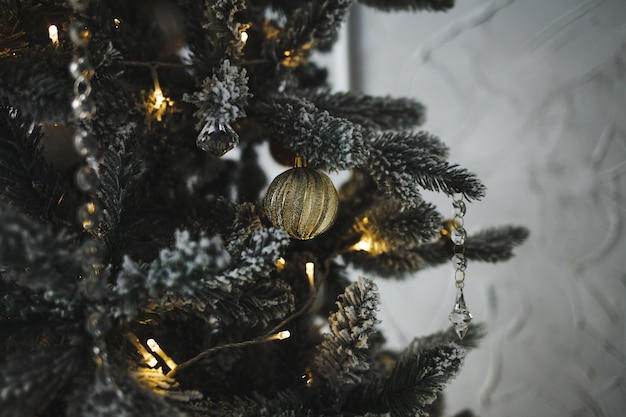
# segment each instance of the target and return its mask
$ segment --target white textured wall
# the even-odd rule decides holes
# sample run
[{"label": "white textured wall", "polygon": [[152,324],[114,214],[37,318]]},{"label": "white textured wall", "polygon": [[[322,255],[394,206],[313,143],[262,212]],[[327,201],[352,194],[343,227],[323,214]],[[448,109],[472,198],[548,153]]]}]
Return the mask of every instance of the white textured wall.
[{"label": "white textured wall", "polygon": [[[455,9],[447,14],[384,14],[359,7],[357,62],[359,88],[370,94],[416,97],[428,107],[428,121],[424,128],[440,136],[451,148],[451,159],[477,173],[489,189],[485,200],[469,205],[466,226],[471,231],[487,226],[511,223],[524,225],[531,229],[531,237],[510,263],[493,265],[469,263],[465,297],[475,319],[487,323],[490,334],[479,349],[469,355],[461,374],[449,389],[448,408],[450,415],[468,405],[483,416],[625,416],[626,408],[626,148],[626,1],[538,0],[459,0]],[[382,317],[391,343],[399,347],[415,336],[444,328],[455,297],[451,267],[426,272],[407,282],[379,282],[383,295]],[[438,197],[442,210],[448,210],[449,202]]]}]

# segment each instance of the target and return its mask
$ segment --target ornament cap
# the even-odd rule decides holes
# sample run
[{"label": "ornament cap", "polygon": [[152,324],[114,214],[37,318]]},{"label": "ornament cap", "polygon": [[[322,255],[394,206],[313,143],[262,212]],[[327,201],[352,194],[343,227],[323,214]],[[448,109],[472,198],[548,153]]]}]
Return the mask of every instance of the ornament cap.
[{"label": "ornament cap", "polygon": [[307,162],[305,158],[298,153],[297,152],[295,158],[294,163],[294,167],[307,167]]}]

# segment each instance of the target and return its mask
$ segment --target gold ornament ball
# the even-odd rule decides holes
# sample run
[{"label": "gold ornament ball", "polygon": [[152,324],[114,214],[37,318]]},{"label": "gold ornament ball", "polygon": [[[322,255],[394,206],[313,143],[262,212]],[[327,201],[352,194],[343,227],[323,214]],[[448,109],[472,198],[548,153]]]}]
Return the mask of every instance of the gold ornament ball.
[{"label": "gold ornament ball", "polygon": [[312,239],[329,229],[335,221],[338,208],[338,194],[330,178],[325,174],[313,169],[306,167],[306,161],[301,156],[296,156],[294,167],[278,175],[270,185],[263,201],[264,210],[271,223],[276,227],[282,228],[287,231],[290,236],[302,240]]}]

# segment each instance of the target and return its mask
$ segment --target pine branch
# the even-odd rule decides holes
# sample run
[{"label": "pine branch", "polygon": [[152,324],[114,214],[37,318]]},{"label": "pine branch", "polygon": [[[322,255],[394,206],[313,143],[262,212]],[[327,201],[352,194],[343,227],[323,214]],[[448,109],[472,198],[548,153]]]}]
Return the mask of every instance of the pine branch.
[{"label": "pine branch", "polygon": [[372,138],[368,143],[370,153],[367,163],[367,167],[374,180],[381,189],[402,201],[406,201],[407,206],[411,206],[422,200],[417,187],[433,191],[440,191],[449,194],[462,193],[466,199],[471,200],[479,199],[485,195],[485,188],[475,175],[456,165],[451,165],[441,158],[443,148],[431,145],[434,141],[432,136],[425,134],[415,136],[390,132],[384,132]]},{"label": "pine branch", "polygon": [[99,166],[100,183],[97,194],[102,208],[102,221],[100,227],[101,234],[108,247],[110,258],[115,261],[120,258],[124,245],[125,238],[130,232],[131,221],[130,217],[133,213],[135,182],[140,169],[135,151],[136,143],[134,132],[128,127],[119,129],[114,142],[105,153]]},{"label": "pine branch", "polygon": [[140,417],[144,416],[159,417],[188,417],[188,415],[166,400],[166,396],[157,394],[139,385],[137,381],[127,376],[117,376],[115,381],[111,380],[108,385],[97,377],[95,381],[79,386],[78,391],[73,394],[68,402],[67,416],[100,417],[108,416],[125,417]]},{"label": "pine branch", "polygon": [[466,353],[464,349],[454,343],[444,343],[425,348],[414,354],[408,354],[399,358],[389,376],[381,381],[376,381],[360,392],[361,399],[351,399],[351,404],[357,407],[357,411],[364,410],[373,411],[377,413],[389,413],[393,417],[399,417],[419,415],[426,416],[429,404],[433,402],[448,382],[458,374]]},{"label": "pine branch", "polygon": [[221,401],[208,403],[202,414],[208,417],[221,417],[226,415],[230,416],[251,417],[312,417],[311,410],[307,409],[303,404],[303,399],[295,393],[291,391],[281,391],[273,398],[267,398],[259,394],[255,394],[245,398],[234,397],[231,401]]},{"label": "pine branch", "polygon": [[503,226],[486,229],[470,236],[467,240],[465,253],[468,259],[494,263],[508,260],[513,257],[513,249],[523,243],[529,236],[528,228],[516,226]]},{"label": "pine branch", "polygon": [[0,417],[9,417],[33,415],[44,408],[69,382],[75,373],[81,368],[83,360],[80,350],[76,347],[66,348],[45,348],[41,347],[29,352],[22,351],[8,356],[0,368]]},{"label": "pine branch", "polygon": [[[385,247],[387,251],[379,254],[362,251],[351,251],[343,254],[343,259],[367,273],[375,274],[384,278],[391,278],[402,279],[419,270],[448,263],[453,253],[453,245],[451,240],[441,238],[433,242],[423,244],[413,247]],[[525,227],[504,226],[488,229],[468,236],[466,243],[465,255],[470,261],[495,262],[505,261],[513,257],[513,249],[525,241],[529,233]]]},{"label": "pine branch", "polygon": [[301,7],[291,11],[282,29],[276,37],[270,38],[265,46],[266,53],[271,59],[282,60],[286,51],[293,55],[299,55],[302,49],[307,51],[318,45],[326,46],[336,40],[338,29],[346,18],[347,10],[354,0],[316,0],[303,2]]},{"label": "pine branch", "polygon": [[190,304],[198,310],[202,311],[207,307],[200,304],[193,305],[200,302],[195,294],[200,288],[208,288],[214,295],[214,302],[230,290],[232,285],[229,279],[216,276],[229,265],[231,260],[230,254],[224,249],[221,237],[209,238],[202,233],[197,241],[192,240],[188,231],[177,231],[175,236],[176,240],[173,249],[162,249],[158,258],[148,265],[140,265],[125,257],[114,290],[120,298],[121,304],[117,314],[131,318],[135,317],[137,313],[136,308],[149,302],[154,303],[158,308],[168,310],[175,307],[180,308]]},{"label": "pine branch", "polygon": [[191,94],[184,93],[183,100],[194,104],[199,108],[193,115],[199,120],[195,128],[200,131],[197,139],[198,143],[215,140],[210,137],[217,131],[224,131],[230,134],[234,145],[239,144],[239,138],[231,127],[236,120],[246,116],[245,108],[250,95],[248,91],[248,79],[246,70],[231,64],[226,58],[211,78],[205,78],[202,84],[202,89]]},{"label": "pine branch", "polygon": [[399,249],[405,250],[415,247],[424,242],[433,239],[438,233],[438,228],[441,223],[441,216],[433,205],[422,201],[412,208],[403,209],[402,203],[394,199],[380,200],[371,208],[363,213],[356,225],[356,230],[363,238],[379,245],[385,249],[391,251]]},{"label": "pine branch", "polygon": [[[490,228],[468,236],[466,243],[465,255],[469,260],[495,263],[508,260],[513,257],[513,249],[522,244],[527,238],[530,232],[525,227],[513,226],[503,226],[499,227]],[[413,250],[428,263],[428,266],[435,266],[446,263],[450,261],[450,257],[453,252],[453,243],[448,239],[441,239],[435,242],[419,246]]]},{"label": "pine branch", "polygon": [[21,113],[9,107],[0,107],[0,189],[4,191],[0,195],[0,200],[13,205],[21,211],[35,219],[50,219],[56,202],[63,193],[58,189],[60,180],[57,173],[50,164],[46,161],[40,144],[42,137],[40,128],[36,127],[31,130],[33,120],[23,117]]},{"label": "pine branch", "polygon": [[67,67],[70,60],[69,50],[64,50],[60,48],[46,47],[48,48],[31,48],[27,49],[17,56],[10,55],[0,58],[0,104],[2,100],[38,121],[59,122],[67,122],[71,113],[72,85]]},{"label": "pine branch", "polygon": [[454,6],[454,0],[357,0],[361,3],[367,6],[379,9],[385,11],[394,11],[401,10],[416,11],[420,10],[440,12],[441,11],[446,11],[450,9]]},{"label": "pine branch", "polygon": [[480,323],[470,323],[468,331],[465,337],[460,341],[453,327],[432,334],[427,336],[415,338],[400,354],[400,357],[405,357],[413,355],[419,355],[422,351],[433,348],[440,345],[455,343],[466,349],[472,349],[478,347],[478,343],[486,334],[486,328],[484,324]]},{"label": "pine branch", "polygon": [[312,366],[314,374],[319,376],[335,394],[347,391],[351,385],[360,383],[364,375],[370,367],[368,350],[369,346],[368,337],[375,331],[374,327],[378,322],[376,315],[379,299],[376,285],[370,280],[360,276],[357,281],[346,288],[343,294],[338,298],[337,305],[338,310],[329,316],[329,322],[331,333],[324,334],[322,343],[318,348]]},{"label": "pine branch", "polygon": [[414,99],[385,97],[375,97],[353,92],[332,93],[326,89],[322,89],[309,92],[304,96],[309,100],[319,109],[327,111],[334,116],[343,118],[369,129],[384,130],[398,130],[410,129],[423,124],[425,120],[425,107]]},{"label": "pine branch", "polygon": [[261,114],[263,123],[273,132],[274,136],[280,138],[286,147],[305,156],[309,164],[321,169],[332,170],[342,170],[356,167],[363,163],[366,154],[360,126],[343,119],[332,116],[327,111],[320,111],[312,104],[306,100],[295,96],[283,95],[273,95],[270,101],[260,105],[258,110]]},{"label": "pine branch", "polygon": [[254,232],[250,237],[244,241],[239,241],[242,249],[241,253],[235,256],[233,264],[238,266],[233,269],[226,272],[224,276],[229,277],[230,279],[243,281],[268,277],[275,269],[275,263],[277,259],[283,255],[284,251],[289,244],[290,240],[286,232],[282,229],[268,228],[263,228]]},{"label": "pine branch", "polygon": [[[373,255],[365,251],[352,251],[344,253],[343,257],[346,262],[361,270],[366,273],[375,275],[384,278],[404,279],[409,277],[414,273],[431,265],[418,253],[417,248],[405,251],[401,249],[396,250]],[[450,256],[445,259],[449,260]]]},{"label": "pine branch", "polygon": [[81,258],[71,245],[74,238],[63,233],[54,234],[49,227],[35,222],[11,208],[4,206],[0,206],[0,266],[26,271],[18,276],[17,285],[45,295],[49,299],[69,310],[78,302],[77,298],[79,277],[82,271],[80,262]]}]

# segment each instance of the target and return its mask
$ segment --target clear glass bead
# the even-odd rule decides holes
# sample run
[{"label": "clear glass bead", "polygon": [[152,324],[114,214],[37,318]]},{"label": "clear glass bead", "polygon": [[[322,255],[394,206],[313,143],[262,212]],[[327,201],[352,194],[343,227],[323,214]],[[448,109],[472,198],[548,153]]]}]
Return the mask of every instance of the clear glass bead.
[{"label": "clear glass bead", "polygon": [[463,253],[456,253],[451,259],[451,263],[454,270],[462,270],[466,269],[467,265],[467,260]]},{"label": "clear glass bead", "polygon": [[74,145],[76,150],[81,156],[94,155],[98,151],[99,147],[98,140],[95,135],[89,133],[83,130],[81,130],[75,133],[74,140]]},{"label": "clear glass bead", "polygon": [[69,69],[72,76],[76,79],[81,77],[87,80],[91,80],[95,72],[91,64],[86,57],[77,57],[69,64]]},{"label": "clear glass bead", "polygon": [[97,264],[103,260],[105,255],[105,249],[103,244],[99,240],[95,239],[87,239],[81,246],[80,251],[83,257],[87,263],[92,264]]},{"label": "clear glass bead", "polygon": [[75,45],[80,47],[84,47],[88,45],[91,39],[91,32],[84,22],[75,20],[69,23],[69,35],[71,40]]},{"label": "clear glass bead", "polygon": [[85,119],[89,119],[94,116],[96,112],[96,108],[95,103],[92,99],[88,97],[83,99],[76,97],[72,102],[72,107],[76,118],[81,120]]},{"label": "clear glass bead", "polygon": [[77,187],[83,192],[90,192],[94,190],[98,187],[100,180],[98,174],[96,170],[89,166],[82,166],[77,170],[75,178]]},{"label": "clear glass bead", "polygon": [[104,265],[96,263],[95,264],[86,266],[86,270],[83,277],[83,290],[88,299],[93,300],[99,300],[104,298],[107,294],[108,289],[107,284],[107,274],[103,273],[105,269]]},{"label": "clear glass bead", "polygon": [[100,221],[100,211],[96,205],[92,202],[88,202],[81,206],[78,210],[77,214],[78,220],[82,226],[86,230],[91,230],[95,229],[98,225]]},{"label": "clear glass bead", "polygon": [[467,234],[466,230],[462,227],[457,227],[452,230],[451,238],[452,242],[456,245],[464,245],[466,241]]},{"label": "clear glass bead", "polygon": [[110,328],[110,324],[106,316],[102,313],[98,311],[93,311],[87,318],[85,325],[87,332],[91,335],[96,338],[100,337]]}]

